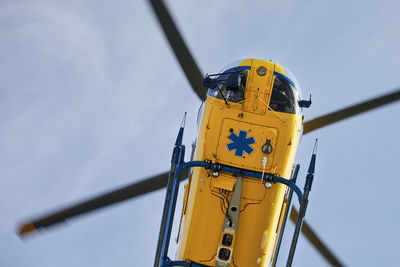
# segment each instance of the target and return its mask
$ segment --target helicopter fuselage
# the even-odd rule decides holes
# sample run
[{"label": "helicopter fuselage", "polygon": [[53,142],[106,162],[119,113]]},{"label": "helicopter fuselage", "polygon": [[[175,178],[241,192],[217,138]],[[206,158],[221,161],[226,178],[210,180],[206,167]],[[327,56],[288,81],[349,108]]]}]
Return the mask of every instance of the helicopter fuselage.
[{"label": "helicopter fuselage", "polygon": [[[235,69],[246,72],[242,98],[235,102],[229,101],[230,94],[241,95],[237,90],[229,93],[228,83],[215,89],[217,95],[224,94],[223,90],[227,91],[224,97],[215,97],[210,93],[204,101],[193,160],[200,161],[208,161],[254,171],[290,178],[296,152],[302,132],[302,113],[294,114],[280,111],[278,107],[273,110],[271,97],[279,97],[273,91],[277,77],[282,78],[286,73],[280,65],[265,60],[245,59]],[[227,233],[222,230],[237,179],[231,174],[221,172],[217,173],[201,168],[192,168],[188,183],[185,187],[181,220],[181,225],[178,236],[178,244],[177,259],[194,262],[208,266],[215,266],[217,261],[227,264],[226,266],[265,266],[271,261],[282,222],[283,212],[286,207],[285,195],[288,187],[281,184],[274,184],[269,189],[262,180],[244,176],[241,183],[239,221],[235,233]],[[221,242],[227,244],[226,237],[231,238],[227,246],[229,255],[221,253]],[[235,68],[227,70],[234,73]],[[229,78],[219,80],[224,80],[229,82]]]}]

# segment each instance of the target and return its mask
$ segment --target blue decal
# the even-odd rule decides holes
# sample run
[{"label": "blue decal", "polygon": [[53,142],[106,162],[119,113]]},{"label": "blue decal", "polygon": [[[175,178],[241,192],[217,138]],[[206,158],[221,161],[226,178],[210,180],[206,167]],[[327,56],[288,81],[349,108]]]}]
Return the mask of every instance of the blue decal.
[{"label": "blue decal", "polygon": [[235,150],[235,156],[243,157],[243,152],[245,152],[249,155],[255,150],[249,145],[255,144],[255,142],[254,137],[248,137],[247,139],[247,131],[239,130],[239,135],[236,135],[233,131],[228,137],[232,142],[227,144],[228,151]]}]

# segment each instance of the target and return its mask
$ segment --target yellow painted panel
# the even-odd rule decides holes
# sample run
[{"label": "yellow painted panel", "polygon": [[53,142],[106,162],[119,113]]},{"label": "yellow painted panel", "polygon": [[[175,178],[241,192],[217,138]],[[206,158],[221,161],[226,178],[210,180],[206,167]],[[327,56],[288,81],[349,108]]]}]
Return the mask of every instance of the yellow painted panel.
[{"label": "yellow painted panel", "polygon": [[[261,171],[263,170],[262,159],[266,155],[268,159],[266,167],[266,172],[272,172],[274,165],[274,158],[278,136],[278,129],[273,127],[264,126],[230,119],[224,119],[222,123],[219,139],[216,150],[217,160],[222,163],[247,169],[249,168]],[[250,145],[254,150],[249,154],[244,151],[242,156],[236,156],[236,150],[229,150],[227,145],[233,141],[229,137],[232,133],[238,136],[240,131],[247,131],[247,138],[253,137],[255,141],[255,144]],[[262,153],[261,148],[266,142],[267,139],[271,141],[273,149],[272,153],[268,155]]]},{"label": "yellow painted panel", "polygon": [[[249,178],[242,181],[242,196],[241,194],[242,201],[241,206],[243,206],[247,203],[246,200],[251,201],[262,201],[265,197],[267,190],[260,180],[251,178]],[[231,192],[233,191],[234,186],[236,182],[236,178],[231,175],[222,174],[216,178],[211,178],[211,191],[215,193],[219,193],[221,189],[222,190],[227,190]]]}]

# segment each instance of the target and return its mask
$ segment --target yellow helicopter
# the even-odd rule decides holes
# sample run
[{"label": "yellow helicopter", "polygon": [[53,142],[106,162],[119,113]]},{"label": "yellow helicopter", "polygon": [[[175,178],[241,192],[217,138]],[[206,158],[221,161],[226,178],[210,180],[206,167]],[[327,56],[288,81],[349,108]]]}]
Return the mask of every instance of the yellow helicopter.
[{"label": "yellow helicopter", "polygon": [[[208,94],[202,114],[202,121],[193,159],[202,159],[230,166],[239,166],[243,169],[289,178],[297,145],[301,136],[302,120],[301,113],[296,110],[299,98],[293,95],[293,107],[280,107],[281,103],[273,103],[273,89],[280,79],[289,88],[296,88],[296,84],[288,77],[287,72],[277,64],[264,60],[247,59],[242,61],[228,71],[230,76],[224,75],[225,70],[217,74],[216,82]],[[217,253],[215,241],[213,247],[202,248],[205,244],[200,242],[188,247],[185,243],[196,243],[190,240],[203,236],[204,232],[198,232],[196,237],[190,232],[205,229],[215,238],[216,234],[221,232],[221,227],[215,226],[215,229],[200,227],[192,227],[193,223],[200,223],[199,219],[190,221],[185,219],[182,224],[181,245],[177,256],[185,261],[202,262],[204,266],[214,265]],[[62,212],[45,219],[51,220],[65,220],[69,211],[74,215],[163,187],[166,183],[166,175],[162,175],[102,197]],[[317,119],[304,124],[304,134],[337,121],[398,99],[400,92],[396,92]],[[251,229],[263,242],[255,242],[259,248],[261,243],[265,245],[265,250],[255,256],[244,251],[234,249],[233,255],[242,252],[246,256],[239,256],[235,261],[238,266],[251,266],[251,264],[270,264],[277,237],[269,234],[260,234],[260,230]],[[265,192],[275,192],[276,201],[270,201],[265,205],[273,205],[277,208],[270,210],[271,214],[264,216],[272,222],[259,227],[266,233],[281,226],[280,217],[284,195],[287,187],[274,185],[267,189],[262,179],[253,182]],[[207,177],[209,185],[215,180],[214,184],[208,190],[222,190],[228,204],[234,187],[233,179],[222,172],[215,178],[212,173],[197,173],[193,170],[191,181],[201,182],[202,177]],[[199,71],[185,54],[184,43],[175,44],[171,41],[173,47],[196,92],[204,98],[205,90],[200,86]],[[205,208],[194,215],[200,217],[209,212],[219,218],[209,220],[222,222],[224,217],[219,210],[220,199],[214,196],[206,201],[212,201],[217,211]],[[188,211],[204,200],[194,200],[196,187],[201,185],[186,186],[185,209]],[[24,226],[20,233],[25,233],[36,228],[45,227],[42,219]],[[234,147],[236,138],[242,138],[251,142],[241,153]],[[157,2],[155,8],[160,20],[167,17],[162,7],[162,2]],[[166,27],[166,33],[174,37],[179,36],[176,32],[172,32],[173,26],[164,21],[162,25]],[[237,77],[242,82],[234,82],[229,91],[229,85],[217,80],[228,79]],[[235,246],[241,246],[239,231]],[[244,183],[252,183],[249,177],[243,177]],[[212,250],[214,254],[207,252],[207,259],[205,250]],[[234,95],[241,90],[240,98]],[[256,200],[250,196],[241,198]],[[243,215],[252,208],[243,210]],[[263,165],[263,157],[268,157]],[[231,258],[233,267],[235,258]],[[266,153],[262,149],[265,144]],[[286,150],[282,148],[285,142]],[[194,249],[193,245],[201,247]],[[186,256],[193,253],[198,255]],[[247,194],[247,189],[242,193]],[[215,127],[221,127],[214,131]],[[192,247],[194,252],[190,253]]]}]

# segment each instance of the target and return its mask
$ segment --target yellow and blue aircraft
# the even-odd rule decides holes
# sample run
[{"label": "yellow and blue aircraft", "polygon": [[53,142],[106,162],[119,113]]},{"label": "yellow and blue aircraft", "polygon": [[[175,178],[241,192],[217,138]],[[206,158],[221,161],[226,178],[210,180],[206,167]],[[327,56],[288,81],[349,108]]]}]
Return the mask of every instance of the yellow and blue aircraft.
[{"label": "yellow and blue aircraft", "polygon": [[[159,0],[151,0],[153,9],[194,91],[204,100],[199,115],[201,119],[197,138],[193,146],[191,162],[183,162],[184,148],[182,144],[183,126],[179,132],[173,155],[171,170],[143,181],[105,194],[22,225],[19,232],[23,235],[51,226],[75,216],[166,187],[167,192],[154,266],[275,266],[287,217],[297,223],[287,266],[290,266],[300,229],[326,259],[334,266],[343,265],[315,235],[307,223],[303,222],[313,175],[315,156],[313,152],[305,189],[302,193],[295,183],[299,167],[294,161],[298,145],[303,134],[400,99],[400,90],[364,102],[303,123],[302,109],[310,106],[311,100],[303,100],[296,79],[287,69],[277,63],[262,59],[245,59],[230,65],[216,74],[208,75],[204,78],[186,46],[163,2]],[[167,256],[179,181],[189,177],[184,189],[183,206],[180,219],[176,260],[172,261]],[[299,215],[295,209],[289,210],[293,192],[297,195],[301,204]],[[187,167],[190,171],[187,176],[182,174]]]},{"label": "yellow and blue aircraft", "polygon": [[[200,161],[206,160],[211,162],[267,174],[272,174],[290,179],[295,155],[302,131],[302,116],[299,104],[299,92],[291,74],[279,65],[266,60],[246,59],[221,71],[214,80],[209,78],[211,86],[203,105],[200,127],[197,139],[193,160]],[[287,185],[277,184],[268,189],[262,179],[244,176],[241,182],[239,217],[236,231],[222,231],[228,207],[231,202],[237,178],[231,174],[222,172],[213,175],[212,171],[201,168],[194,168],[189,178],[185,191],[177,256],[181,260],[188,260],[208,266],[214,266],[219,262],[231,262],[238,266],[259,266],[270,262],[276,242],[280,224],[284,213],[286,203],[284,199],[287,192]],[[225,252],[230,255],[224,256],[222,242],[224,238],[232,238],[232,243]]]}]

